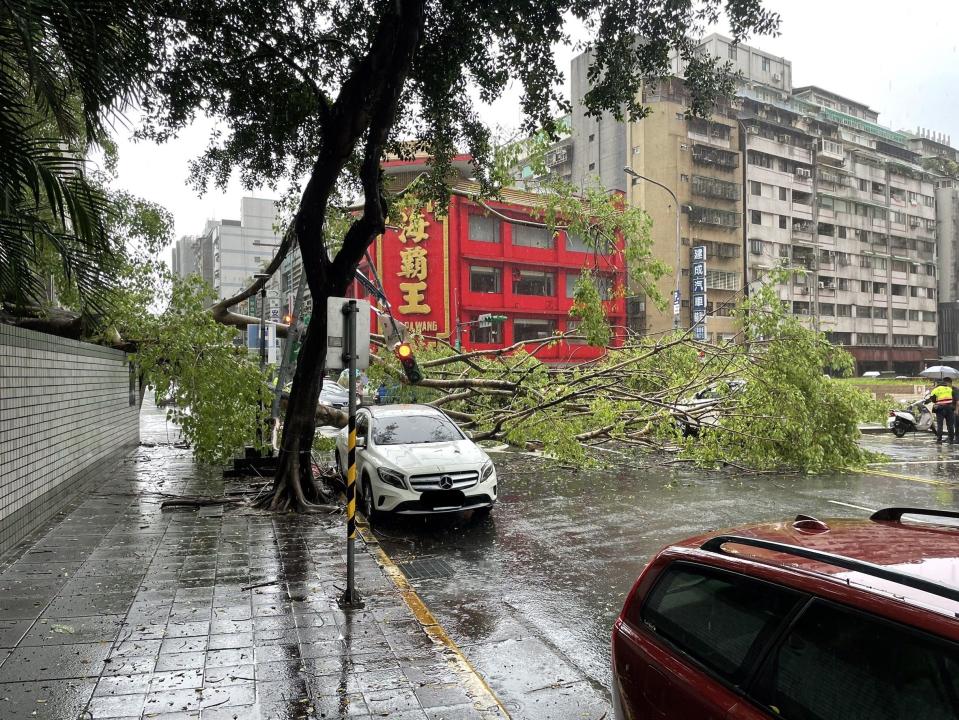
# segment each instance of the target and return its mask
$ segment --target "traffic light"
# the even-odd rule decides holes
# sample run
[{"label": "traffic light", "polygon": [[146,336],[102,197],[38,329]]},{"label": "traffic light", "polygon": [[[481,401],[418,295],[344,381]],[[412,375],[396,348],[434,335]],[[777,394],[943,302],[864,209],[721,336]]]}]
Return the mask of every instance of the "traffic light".
[{"label": "traffic light", "polygon": [[397,357],[410,384],[415,384],[421,381],[423,378],[421,371],[416,362],[413,352],[412,346],[406,342],[396,343],[393,349],[394,355]]}]

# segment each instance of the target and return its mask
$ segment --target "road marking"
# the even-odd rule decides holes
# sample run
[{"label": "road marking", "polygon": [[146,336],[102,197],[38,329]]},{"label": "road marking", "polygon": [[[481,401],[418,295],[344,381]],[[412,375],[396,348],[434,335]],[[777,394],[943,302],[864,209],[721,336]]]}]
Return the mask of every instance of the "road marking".
[{"label": "road marking", "polygon": [[900,465],[913,465],[936,464],[959,463],[959,459],[952,459],[950,460],[930,460],[908,461],[900,461],[892,460],[880,463],[870,463],[869,466]]},{"label": "road marking", "polygon": [[838,505],[861,510],[872,513],[877,511],[874,509],[845,502],[832,500],[827,500],[827,502]]},{"label": "road marking", "polygon": [[942,481],[910,475],[895,473],[882,470],[864,469],[861,473],[877,476],[917,482],[930,485],[939,486],[947,486],[955,484]]},{"label": "road marking", "polygon": [[398,591],[409,609],[431,639],[436,643],[445,647],[449,651],[443,654],[451,668],[460,678],[473,701],[473,706],[485,718],[503,718],[511,720],[510,714],[485,680],[446,632],[421,599],[401,571],[382,547],[365,522],[356,522],[360,535]]}]

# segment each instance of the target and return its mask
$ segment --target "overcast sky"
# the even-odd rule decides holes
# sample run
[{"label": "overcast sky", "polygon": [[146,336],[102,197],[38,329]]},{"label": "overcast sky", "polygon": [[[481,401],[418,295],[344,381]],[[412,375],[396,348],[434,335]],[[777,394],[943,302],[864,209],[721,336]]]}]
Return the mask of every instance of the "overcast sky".
[{"label": "overcast sky", "polygon": [[[865,104],[879,112],[882,125],[915,131],[917,125],[952,136],[953,145],[959,144],[959,103],[955,92],[959,82],[959,59],[956,36],[959,25],[959,4],[951,0],[914,0],[908,3],[885,0],[766,0],[764,5],[782,14],[781,36],[753,38],[748,43],[792,61],[794,86],[815,84]],[[245,191],[235,181],[225,194],[216,189],[199,198],[187,182],[189,161],[204,150],[212,124],[203,120],[164,147],[119,137],[120,156],[118,186],[166,206],[174,214],[177,236],[200,232],[207,218],[238,218],[240,197],[246,194],[270,197],[271,193]],[[514,95],[496,104],[488,113],[490,122],[509,126],[518,123]],[[557,50],[557,62],[566,73],[573,53],[568,47]]]}]

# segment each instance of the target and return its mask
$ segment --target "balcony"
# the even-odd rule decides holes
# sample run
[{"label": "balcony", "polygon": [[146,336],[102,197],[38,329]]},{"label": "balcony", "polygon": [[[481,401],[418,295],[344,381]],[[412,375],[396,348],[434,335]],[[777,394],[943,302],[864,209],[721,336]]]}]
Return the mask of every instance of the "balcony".
[{"label": "balcony", "polygon": [[740,200],[740,187],[737,183],[725,181],[716,178],[694,175],[692,179],[692,194],[698,196],[716,199],[735,201]]},{"label": "balcony", "polygon": [[739,167],[739,154],[736,152],[722,149],[698,143],[694,143],[692,157],[695,164],[706,165],[718,167],[727,170],[733,170]]},{"label": "balcony", "polygon": [[688,212],[689,222],[695,224],[715,226],[724,228],[733,229],[740,227],[740,214],[739,212],[696,206],[689,206]]},{"label": "balcony", "polygon": [[819,142],[818,155],[823,161],[841,165],[845,163],[845,157],[842,143],[822,138]]}]

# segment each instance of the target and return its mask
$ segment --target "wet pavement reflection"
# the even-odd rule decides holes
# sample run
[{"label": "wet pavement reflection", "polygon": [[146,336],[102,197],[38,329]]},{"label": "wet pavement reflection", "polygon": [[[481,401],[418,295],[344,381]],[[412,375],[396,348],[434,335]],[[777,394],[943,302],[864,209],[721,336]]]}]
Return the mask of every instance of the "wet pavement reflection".
[{"label": "wet pavement reflection", "polygon": [[145,445],[106,468],[93,490],[81,494],[50,525],[0,561],[0,716],[3,720],[87,718],[269,718],[274,719],[390,716],[403,720],[503,717],[495,707],[488,708],[460,690],[443,646],[431,640],[370,554],[358,551],[356,576],[366,604],[362,611],[344,612],[336,606],[345,576],[345,542],[341,517],[272,515],[230,507],[160,509],[160,502],[172,495],[220,495],[230,490],[218,471],[198,468],[157,409],[147,404],[142,414],[141,438]]},{"label": "wet pavement reflection", "polygon": [[866,446],[886,453],[893,464],[875,466],[870,473],[843,473],[823,476],[751,475],[732,469],[710,473],[681,464],[662,464],[637,456],[611,471],[576,471],[523,454],[495,454],[501,484],[500,501],[489,519],[477,520],[465,515],[390,519],[379,524],[376,535],[397,563],[440,557],[452,566],[452,576],[415,579],[415,586],[433,612],[517,718],[600,717],[609,712],[609,640],[612,624],[634,580],[652,555],[664,544],[712,529],[808,514],[823,517],[867,516],[870,510],[893,505],[959,508],[959,451],[934,445],[930,438],[893,439],[892,434],[865,438]]}]

